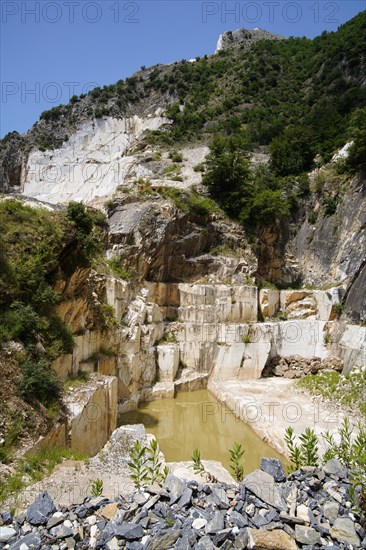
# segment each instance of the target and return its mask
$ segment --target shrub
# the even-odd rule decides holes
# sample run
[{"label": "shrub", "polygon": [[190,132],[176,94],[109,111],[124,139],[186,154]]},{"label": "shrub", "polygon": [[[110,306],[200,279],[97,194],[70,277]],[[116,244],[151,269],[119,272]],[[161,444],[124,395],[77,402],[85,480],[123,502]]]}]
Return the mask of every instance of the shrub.
[{"label": "shrub", "polygon": [[17,301],[11,305],[11,307],[0,316],[0,341],[21,340],[25,342],[29,342],[33,340],[36,333],[40,327],[40,318],[31,305],[27,305],[21,302]]},{"label": "shrub", "polygon": [[62,390],[62,384],[53,371],[49,368],[49,363],[46,359],[42,359],[35,361],[29,359],[21,365],[21,371],[22,375],[19,385],[20,392],[23,398],[27,401],[32,401],[36,400],[47,406],[59,398]]},{"label": "shrub", "polygon": [[350,171],[355,172],[361,170],[366,170],[366,107],[357,110],[352,115],[349,129],[349,133],[354,143],[350,148],[348,157],[346,161],[346,167],[350,169]]},{"label": "shrub", "polygon": [[130,477],[138,488],[156,483],[162,485],[170,471],[167,467],[163,467],[163,463],[159,459],[160,449],[156,440],[157,439],[153,439],[148,446],[143,446],[140,441],[136,441],[131,451],[128,465],[130,472]]},{"label": "shrub", "polygon": [[120,262],[121,261],[116,258],[115,258],[108,260],[107,263],[109,267],[112,271],[115,276],[120,278],[124,280],[130,280],[132,279],[134,275],[134,271],[131,269],[127,269],[122,266]]},{"label": "shrub", "polygon": [[82,267],[89,266],[91,262],[102,250],[102,240],[99,228],[105,223],[105,215],[87,209],[82,203],[74,202],[68,204],[66,215],[73,227],[73,236],[76,246],[72,252],[72,259],[68,258],[68,271],[72,271],[78,266]]},{"label": "shrub", "polygon": [[324,197],[323,199],[323,203],[324,211],[327,216],[329,216],[333,215],[336,211],[338,202],[337,197]]},{"label": "shrub", "polygon": [[100,317],[101,325],[103,329],[107,329],[116,327],[118,324],[116,317],[115,310],[113,306],[109,304],[101,304],[100,307]]},{"label": "shrub", "polygon": [[313,211],[308,214],[308,222],[310,225],[314,225],[316,222],[318,217],[318,213],[314,211]]},{"label": "shrub", "polygon": [[338,303],[333,305],[333,310],[335,314],[337,319],[339,319],[341,316],[344,310],[344,304],[342,303]]},{"label": "shrub", "polygon": [[315,151],[313,146],[314,136],[309,128],[293,127],[289,127],[279,136],[274,138],[270,145],[271,166],[277,175],[281,176],[296,175],[308,170],[311,166],[315,155]]},{"label": "shrub", "polygon": [[291,459],[293,465],[289,467],[290,471],[296,470],[305,465],[310,466],[318,466],[319,462],[319,456],[318,439],[313,429],[308,428],[299,436],[300,444],[295,443],[294,429],[291,427],[287,427],[285,435],[285,441],[289,451],[290,461]]},{"label": "shrub", "polygon": [[169,158],[175,163],[179,163],[183,162],[183,157],[182,153],[181,153],[177,151],[171,151],[169,154]]}]

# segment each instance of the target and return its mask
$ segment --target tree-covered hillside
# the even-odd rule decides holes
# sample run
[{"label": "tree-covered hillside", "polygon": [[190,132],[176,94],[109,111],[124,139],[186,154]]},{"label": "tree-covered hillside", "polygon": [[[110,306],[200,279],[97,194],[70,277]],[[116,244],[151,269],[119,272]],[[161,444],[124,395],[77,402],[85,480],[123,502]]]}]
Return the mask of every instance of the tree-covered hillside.
[{"label": "tree-covered hillside", "polygon": [[358,107],[366,106],[366,12],[362,12],[334,33],[324,33],[313,40],[305,38],[292,38],[282,41],[263,40],[253,45],[249,51],[242,48],[225,50],[217,56],[198,60],[194,63],[179,63],[160,77],[162,89],[168,86],[179,95],[179,102],[184,105],[184,111],[180,112],[178,102],[169,111],[175,121],[175,126],[170,133],[171,139],[197,138],[197,133],[208,132],[236,133],[245,130],[252,144],[269,144],[276,137],[285,133],[287,127],[295,126],[307,132],[314,150],[328,160],[334,151],[345,143],[350,114]]},{"label": "tree-covered hillside", "polygon": [[[200,137],[220,131],[231,133],[246,129],[252,144],[269,144],[273,138],[282,134],[289,125],[305,126],[311,133],[315,150],[328,159],[333,151],[345,142],[350,113],[356,108],[366,106],[366,10],[332,33],[325,32],[314,40],[291,37],[283,41],[262,40],[253,44],[249,49],[242,47],[223,50],[218,54],[196,59],[193,63],[185,60],[169,65],[160,65],[139,71],[131,77],[91,91],[86,95],[72,97],[68,105],[61,105],[43,113],[38,124],[29,131],[32,144],[44,149],[58,147],[81,121],[95,117],[108,116],[122,116],[130,112],[139,112],[154,106],[170,107],[168,112],[175,122],[174,126],[166,132],[159,132],[155,137],[169,141],[196,140]],[[1,145],[10,140],[13,133],[5,137]],[[183,112],[178,105],[184,105]]]}]

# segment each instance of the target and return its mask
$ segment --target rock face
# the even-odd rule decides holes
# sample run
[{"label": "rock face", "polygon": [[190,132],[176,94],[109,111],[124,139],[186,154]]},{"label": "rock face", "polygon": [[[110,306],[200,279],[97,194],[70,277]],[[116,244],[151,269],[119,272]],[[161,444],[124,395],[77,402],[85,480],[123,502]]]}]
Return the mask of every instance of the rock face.
[{"label": "rock face", "polygon": [[354,277],[348,289],[345,299],[345,313],[356,323],[366,323],[366,298],[364,290],[366,287],[366,261],[364,261]]},{"label": "rock face", "polygon": [[67,393],[64,400],[68,411],[68,418],[69,430],[68,439],[69,445],[72,450],[92,456],[107,442],[110,436],[115,429],[117,424],[117,380],[115,377],[99,376],[94,375],[90,382]]},{"label": "rock face", "polygon": [[118,119],[108,117],[94,120],[83,124],[62,147],[53,151],[33,151],[30,155],[21,181],[24,195],[52,204],[80,201],[90,203],[97,197],[107,197],[119,186],[123,186],[126,177],[131,170],[136,170],[136,178],[144,176],[143,169],[139,171],[135,157],[128,152],[142,136],[146,130],[155,130],[169,121],[158,115],[142,118],[136,115],[130,118]]},{"label": "rock face", "polygon": [[[177,390],[205,387],[209,374],[213,379],[230,380],[246,380],[260,378],[272,360],[278,357],[273,375],[299,377],[306,373],[328,368],[347,369],[356,364],[364,365],[366,328],[317,319],[332,317],[333,305],[339,299],[338,291],[292,291],[262,290],[259,295],[256,287],[242,284],[204,283],[127,282],[115,277],[98,275],[88,270],[74,275],[68,285],[59,284],[57,288],[64,297],[59,308],[60,316],[77,332],[73,353],[59,358],[53,365],[54,370],[64,378],[81,370],[91,373],[96,371],[103,376],[115,376],[118,381],[118,399],[121,412],[135,409],[140,400],[174,395]],[[258,303],[263,307],[264,297],[277,307],[281,305],[287,312],[295,305],[296,318],[286,321],[257,322]],[[101,321],[105,303],[114,311],[114,326],[103,328]],[[137,256],[148,271],[147,255],[142,245]],[[307,317],[304,302],[312,299],[313,316]],[[325,344],[325,334],[331,334],[332,344]],[[220,281],[220,269],[214,276]]]},{"label": "rock face", "polygon": [[273,40],[278,41],[286,39],[283,36],[274,34],[258,28],[251,30],[241,28],[241,29],[226,32],[219,37],[215,53],[231,48],[241,48],[248,49],[251,45],[260,40]]},{"label": "rock face", "polygon": [[197,216],[182,212],[169,202],[161,200],[142,201],[132,195],[126,202],[120,201],[110,210],[109,223],[109,246],[108,257],[118,259],[129,269],[135,271],[140,279],[163,282],[180,282],[199,279],[207,276],[219,281],[227,279],[245,280],[254,268],[255,260],[242,235],[238,234],[234,237],[236,245],[245,247],[245,257],[237,259],[213,255],[211,251],[213,247],[225,243],[230,237],[230,226],[203,216]]},{"label": "rock face", "polygon": [[[327,283],[349,281],[359,272],[360,282],[364,276],[359,271],[365,261],[366,235],[366,211],[365,207],[366,195],[366,182],[356,178],[348,184],[347,192],[340,198],[335,214],[331,216],[320,215],[315,225],[310,224],[307,220],[302,223],[293,238],[289,239],[287,247],[288,253],[293,255],[298,264],[300,272],[304,281],[320,286]],[[359,306],[356,306],[356,311],[359,311]]]}]

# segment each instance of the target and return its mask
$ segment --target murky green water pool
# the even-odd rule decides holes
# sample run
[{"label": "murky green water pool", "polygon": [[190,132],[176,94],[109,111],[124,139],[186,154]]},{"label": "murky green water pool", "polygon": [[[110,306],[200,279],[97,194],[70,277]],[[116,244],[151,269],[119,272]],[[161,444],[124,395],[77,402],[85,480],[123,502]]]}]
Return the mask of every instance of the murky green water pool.
[{"label": "murky green water pool", "polygon": [[154,434],[168,462],[190,460],[193,449],[198,448],[201,452],[201,459],[218,460],[229,470],[228,452],[234,441],[241,442],[245,450],[245,470],[246,474],[258,468],[262,457],[272,457],[282,459],[280,455],[264,442],[246,425],[234,416],[230,410],[220,403],[206,390],[200,390],[193,392],[180,392],[175,399],[164,399],[147,403],[141,405],[138,411],[120,416],[119,425],[139,423],[144,424],[147,432]]}]

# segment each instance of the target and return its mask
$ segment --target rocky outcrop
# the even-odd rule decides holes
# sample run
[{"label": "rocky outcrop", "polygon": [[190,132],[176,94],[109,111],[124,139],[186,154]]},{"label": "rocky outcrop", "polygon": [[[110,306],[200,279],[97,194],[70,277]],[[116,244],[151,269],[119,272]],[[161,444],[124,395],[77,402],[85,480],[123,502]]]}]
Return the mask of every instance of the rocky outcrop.
[{"label": "rocky outcrop", "polygon": [[[282,36],[257,28],[250,30],[242,28],[234,31],[228,31],[219,36],[215,53],[231,48],[239,48],[248,49],[255,43],[260,40],[273,40],[278,41],[286,39]],[[240,7],[238,4],[238,10]]]},{"label": "rocky outcrop", "polygon": [[348,182],[346,191],[339,196],[335,213],[327,216],[320,208],[320,204],[316,205],[319,213],[316,223],[312,224],[306,219],[300,226],[294,237],[290,239],[287,249],[298,261],[302,278],[304,282],[319,286],[330,283],[339,282],[345,282],[349,283],[360,268],[365,259],[366,237],[366,182],[357,177]]},{"label": "rocky outcrop", "polygon": [[244,380],[260,378],[264,368],[269,361],[276,356],[285,357],[296,355],[310,359],[317,357],[325,358],[328,354],[323,337],[325,323],[320,321],[297,320],[293,321],[253,324],[249,325],[225,325],[224,339],[215,346],[212,361],[213,366],[211,374],[212,379],[225,380]]},{"label": "rocky outcrop", "polygon": [[109,218],[109,234],[108,257],[118,259],[126,268],[135,272],[139,279],[162,282],[170,282],[195,281],[206,276],[218,281],[227,279],[244,280],[250,276],[255,264],[255,259],[246,242],[243,234],[238,233],[234,242],[235,246],[242,247],[244,256],[240,258],[228,258],[210,253],[213,247],[227,242],[231,237],[229,224],[219,220],[215,221],[209,216],[199,216],[179,211],[171,202],[161,200],[142,201],[133,196],[112,206]]},{"label": "rocky outcrop", "polygon": [[47,449],[60,449],[68,447],[75,452],[92,456],[106,444],[117,425],[117,379],[114,377],[92,374],[87,382],[67,390],[63,397],[62,402],[64,413],[62,421],[52,426],[45,435],[40,437],[28,450],[26,454],[34,455]]},{"label": "rocky outcrop", "polygon": [[366,327],[348,324],[335,328],[337,328],[335,340],[333,346],[337,354],[342,360],[345,366],[344,371],[346,373],[351,371],[355,367],[366,367]]},{"label": "rocky outcrop", "polygon": [[366,285],[366,260],[364,260],[360,268],[356,273],[348,289],[345,297],[344,310],[346,316],[356,323],[366,323],[366,295],[365,291]]}]

